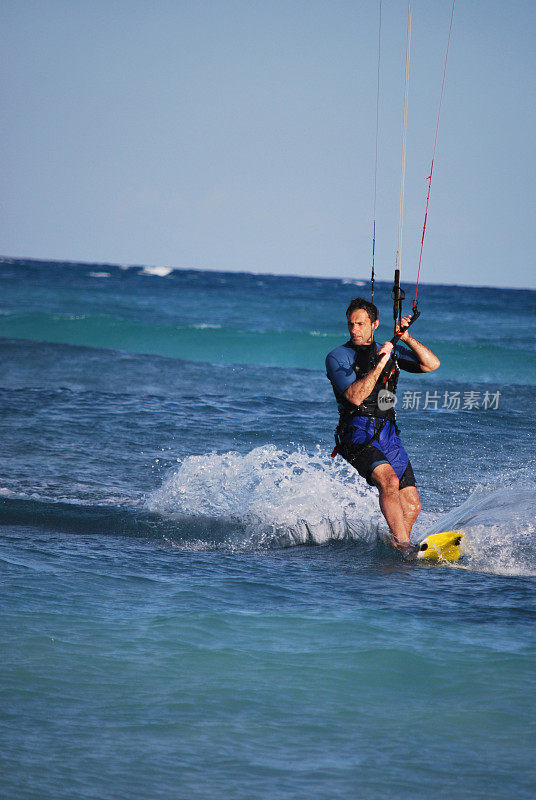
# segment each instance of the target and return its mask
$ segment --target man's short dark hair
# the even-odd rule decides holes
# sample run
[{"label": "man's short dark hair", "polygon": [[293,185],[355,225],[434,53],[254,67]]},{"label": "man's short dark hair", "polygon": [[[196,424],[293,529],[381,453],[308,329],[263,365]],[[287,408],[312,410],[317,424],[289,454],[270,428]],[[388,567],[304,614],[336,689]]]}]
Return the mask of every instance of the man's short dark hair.
[{"label": "man's short dark hair", "polygon": [[375,322],[379,317],[378,308],[371,302],[359,297],[352,300],[349,305],[346,311],[347,320],[355,310],[361,309],[365,310],[369,317],[371,323]]}]

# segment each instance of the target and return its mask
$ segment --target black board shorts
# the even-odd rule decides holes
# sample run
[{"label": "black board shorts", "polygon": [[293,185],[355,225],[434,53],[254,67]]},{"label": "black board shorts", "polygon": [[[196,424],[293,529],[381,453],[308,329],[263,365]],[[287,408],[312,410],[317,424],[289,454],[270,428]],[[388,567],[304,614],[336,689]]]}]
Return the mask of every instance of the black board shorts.
[{"label": "black board shorts", "polygon": [[[363,448],[342,447],[339,452],[358,472],[371,485],[376,485],[370,476],[377,465],[389,462],[384,453],[373,445],[369,445]],[[416,486],[416,482],[413,470],[409,460],[407,466],[399,481],[399,490],[411,486]]]}]

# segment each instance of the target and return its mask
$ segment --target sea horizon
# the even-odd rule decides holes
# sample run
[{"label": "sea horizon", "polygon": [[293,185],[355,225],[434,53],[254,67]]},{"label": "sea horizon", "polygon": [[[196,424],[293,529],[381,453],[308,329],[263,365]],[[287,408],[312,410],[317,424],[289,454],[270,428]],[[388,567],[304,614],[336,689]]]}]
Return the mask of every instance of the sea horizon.
[{"label": "sea horizon", "polygon": [[[284,272],[259,271],[252,269],[237,268],[233,269],[223,269],[216,267],[180,266],[165,264],[124,263],[109,261],[94,261],[82,259],[28,257],[1,255],[0,263],[20,263],[29,262],[47,264],[70,265],[78,265],[82,267],[113,267],[125,269],[154,270],[153,275],[164,277],[174,271],[194,271],[221,274],[231,274],[304,279],[313,279],[325,281],[336,281],[352,283],[361,286],[370,286],[370,275],[361,277],[348,275],[324,275],[308,274],[290,271]],[[442,281],[423,280],[419,283],[424,286],[494,289],[500,290],[509,289],[516,291],[525,291],[536,292],[536,286],[514,286],[491,284],[446,282]],[[377,283],[387,283],[392,282],[392,277],[375,277]],[[403,274],[402,280],[405,285],[415,287],[415,280],[406,280]]]}]

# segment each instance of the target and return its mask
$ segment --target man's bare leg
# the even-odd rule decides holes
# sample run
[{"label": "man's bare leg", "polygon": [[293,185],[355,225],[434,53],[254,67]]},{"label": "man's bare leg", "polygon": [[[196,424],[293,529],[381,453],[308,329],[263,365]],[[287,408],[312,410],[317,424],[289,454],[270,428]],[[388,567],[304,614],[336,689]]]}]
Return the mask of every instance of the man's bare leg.
[{"label": "man's bare leg", "polygon": [[407,486],[399,491],[399,497],[403,512],[406,528],[408,539],[409,537],[414,523],[419,515],[421,508],[421,504],[418,492],[416,486]]},{"label": "man's bare leg", "polygon": [[[399,479],[390,464],[383,463],[376,466],[371,475],[372,480],[378,488],[380,508],[388,524],[394,546],[403,550],[409,543],[408,521],[410,517],[410,504],[408,495],[406,506],[408,517],[406,518],[399,488]],[[409,528],[411,530],[412,522]]]}]

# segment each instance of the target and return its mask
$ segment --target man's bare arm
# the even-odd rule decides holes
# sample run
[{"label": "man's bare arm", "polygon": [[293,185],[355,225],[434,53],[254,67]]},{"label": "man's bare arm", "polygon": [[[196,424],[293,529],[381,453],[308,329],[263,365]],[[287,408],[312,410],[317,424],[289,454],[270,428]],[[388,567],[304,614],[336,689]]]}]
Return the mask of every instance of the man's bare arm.
[{"label": "man's bare arm", "polygon": [[390,356],[393,345],[389,342],[385,342],[378,351],[378,354],[381,358],[377,365],[362,379],[358,379],[348,387],[344,393],[344,397],[356,406],[360,405],[371,393],[378,379]]},{"label": "man's bare arm", "polygon": [[425,373],[435,371],[440,365],[440,361],[436,355],[427,347],[417,340],[410,336],[403,341],[413,350],[418,359],[421,369],[421,371]]},{"label": "man's bare arm", "polygon": [[[414,338],[407,331],[400,336],[400,340],[409,346],[415,354],[419,362],[422,372],[428,373],[436,370],[440,365],[440,361],[434,353],[430,349]],[[408,325],[410,318],[408,315],[401,320],[402,328]],[[400,331],[400,326],[397,326],[397,330]]]}]

